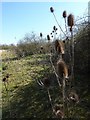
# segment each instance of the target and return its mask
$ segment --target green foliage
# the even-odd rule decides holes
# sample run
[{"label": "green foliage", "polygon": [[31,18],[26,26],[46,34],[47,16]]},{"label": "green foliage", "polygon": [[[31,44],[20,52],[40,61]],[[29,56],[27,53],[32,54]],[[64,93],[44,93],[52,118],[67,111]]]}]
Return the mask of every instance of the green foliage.
[{"label": "green foliage", "polygon": [[82,29],[82,32],[81,30],[77,36],[76,35],[75,42],[76,40],[75,49],[75,70],[76,74],[84,74],[88,75],[88,69],[90,54],[89,55],[90,47],[89,48],[90,41],[90,34],[89,36],[90,32],[89,26],[84,29]]}]

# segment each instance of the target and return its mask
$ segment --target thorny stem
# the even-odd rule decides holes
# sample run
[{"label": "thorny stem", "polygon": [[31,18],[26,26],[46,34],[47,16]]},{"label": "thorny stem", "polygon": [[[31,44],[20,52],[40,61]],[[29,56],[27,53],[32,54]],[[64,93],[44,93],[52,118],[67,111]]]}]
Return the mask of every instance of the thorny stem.
[{"label": "thorny stem", "polygon": [[62,89],[63,93],[63,111],[65,116],[65,78],[63,78],[63,89],[62,87],[63,91]]},{"label": "thorny stem", "polygon": [[66,18],[64,18],[65,22],[65,23],[66,35],[67,33],[67,29],[66,22]]},{"label": "thorny stem", "polygon": [[54,13],[53,14],[55,19],[59,27],[65,36],[66,38],[67,36],[66,35],[59,24],[56,17]]},{"label": "thorny stem", "polygon": [[47,91],[49,99],[52,109],[53,112],[53,106],[51,96],[49,90],[49,88],[47,88]]},{"label": "thorny stem", "polygon": [[52,62],[51,55],[50,56],[50,61],[52,66],[57,79],[57,81],[61,89],[61,84],[59,80],[59,77],[61,79],[57,74],[54,66]]},{"label": "thorny stem", "polygon": [[72,45],[72,61],[71,70],[71,74],[73,81],[74,79],[74,40],[73,35],[73,31],[71,31],[71,35]]}]

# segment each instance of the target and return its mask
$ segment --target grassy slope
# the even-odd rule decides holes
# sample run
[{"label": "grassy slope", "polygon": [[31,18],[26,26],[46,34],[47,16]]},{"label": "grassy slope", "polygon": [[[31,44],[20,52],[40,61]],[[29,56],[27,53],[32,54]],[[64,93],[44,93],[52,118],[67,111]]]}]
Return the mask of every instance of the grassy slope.
[{"label": "grassy slope", "polygon": [[[6,84],[9,91],[7,95],[7,91],[5,90],[5,86],[3,82],[2,100],[3,98],[3,118],[6,117],[35,117],[33,116],[40,117],[50,117],[52,113],[51,114],[52,108],[51,110],[50,104],[48,98],[47,91],[46,89],[39,86],[36,81],[37,79],[41,79],[45,73],[45,71],[49,70],[47,65],[46,67],[43,63],[45,56],[46,55],[34,55],[37,57],[32,56],[20,59],[20,60],[13,60],[1,63],[4,65],[2,66],[8,66],[5,68],[7,69],[3,71],[3,78],[8,72],[10,75],[10,76],[8,80],[8,84]],[[8,99],[9,96],[9,101]]]},{"label": "grassy slope", "polygon": [[[2,87],[2,96],[3,114],[3,118],[10,118],[8,117],[15,118],[29,118],[33,117],[42,118],[52,117],[53,116],[52,111],[49,100],[48,99],[47,91],[46,89],[39,86],[36,81],[37,79],[41,79],[49,73],[53,74],[52,73],[52,71],[49,61],[46,66],[44,62],[47,61],[46,55],[35,55],[35,58],[32,54],[32,56],[27,57],[19,59],[20,60],[14,60],[10,59],[9,61],[3,62],[2,61],[3,66],[6,66],[6,70],[4,70],[2,71],[3,77],[8,73],[10,74],[10,76],[8,80],[8,84],[6,83],[8,90],[8,94],[6,90],[5,91],[5,86],[3,82]],[[55,103],[61,103],[62,105],[62,99],[61,92],[57,84],[55,83],[54,82],[54,77],[51,78],[53,82],[52,87],[50,90],[52,101],[55,105]],[[79,105],[70,105],[70,106],[69,110],[71,111],[70,115],[71,114],[73,111],[74,115],[81,117],[82,118],[86,116],[85,114],[86,110],[84,105],[83,107],[80,103]],[[74,111],[71,110],[74,106]],[[3,56],[3,58],[4,58],[8,56]],[[9,59],[10,57],[10,56],[8,57]],[[79,87],[78,89],[80,89]]]}]

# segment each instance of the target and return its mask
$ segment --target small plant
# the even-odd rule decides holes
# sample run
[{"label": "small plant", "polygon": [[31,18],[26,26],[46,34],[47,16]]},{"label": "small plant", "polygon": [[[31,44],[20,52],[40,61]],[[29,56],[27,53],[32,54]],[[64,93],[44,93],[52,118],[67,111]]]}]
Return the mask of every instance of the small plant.
[{"label": "small plant", "polygon": [[48,43],[50,40],[50,36],[48,34],[47,37]]}]

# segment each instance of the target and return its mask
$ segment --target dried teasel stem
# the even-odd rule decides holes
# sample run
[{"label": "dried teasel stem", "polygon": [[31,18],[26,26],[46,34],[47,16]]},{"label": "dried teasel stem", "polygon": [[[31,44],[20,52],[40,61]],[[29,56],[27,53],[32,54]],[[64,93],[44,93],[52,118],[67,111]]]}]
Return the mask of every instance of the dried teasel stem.
[{"label": "dried teasel stem", "polygon": [[68,17],[67,21],[68,23],[69,28],[70,26],[71,38],[71,43],[70,43],[72,47],[71,52],[71,56],[70,54],[71,60],[71,75],[73,83],[74,86],[74,80],[73,82],[74,78],[74,41],[72,28],[74,25],[74,17],[71,13]]}]

